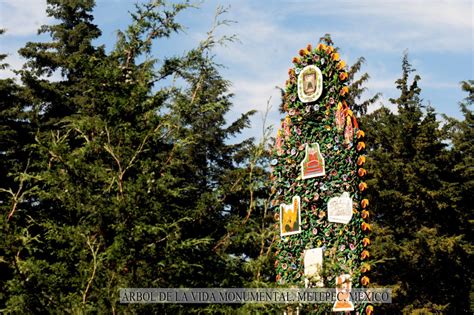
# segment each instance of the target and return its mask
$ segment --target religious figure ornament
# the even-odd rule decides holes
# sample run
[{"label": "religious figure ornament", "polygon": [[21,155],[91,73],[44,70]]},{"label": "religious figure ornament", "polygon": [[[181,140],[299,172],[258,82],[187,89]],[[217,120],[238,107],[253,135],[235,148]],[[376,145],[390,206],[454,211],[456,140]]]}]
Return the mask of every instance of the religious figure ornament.
[{"label": "religious figure ornament", "polygon": [[[282,106],[284,113],[280,129],[276,136],[271,158],[273,199],[271,203],[273,207],[277,237],[274,249],[276,280],[278,286],[308,288],[323,287],[344,289],[367,287],[370,282],[371,258],[369,250],[370,240],[367,234],[371,231],[369,202],[365,196],[369,188],[366,181],[368,171],[364,166],[366,145],[364,141],[365,134],[357,124],[356,114],[348,104],[350,95],[346,65],[328,37],[315,47],[309,45],[299,51],[299,55],[293,58],[293,66],[289,69]],[[304,304],[299,306],[301,311],[313,314],[326,314],[336,310],[351,309],[360,314],[371,313],[374,306],[345,299],[336,306],[331,303]]]},{"label": "religious figure ornament", "polygon": [[302,69],[299,74],[297,83],[298,85],[298,96],[302,103],[306,103],[315,101],[321,96],[323,88],[322,78],[322,74],[320,69],[314,65],[309,65]]}]

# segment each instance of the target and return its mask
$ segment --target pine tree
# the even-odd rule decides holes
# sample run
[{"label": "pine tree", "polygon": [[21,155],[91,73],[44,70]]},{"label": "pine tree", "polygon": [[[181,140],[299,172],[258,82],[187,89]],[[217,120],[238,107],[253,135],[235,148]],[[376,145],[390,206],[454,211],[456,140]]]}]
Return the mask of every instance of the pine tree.
[{"label": "pine tree", "polygon": [[448,151],[434,110],[430,107],[425,107],[420,98],[419,76],[415,74],[410,83],[410,74],[414,71],[405,54],[402,65],[402,77],[395,82],[401,96],[390,101],[397,106],[398,113],[392,113],[386,108],[382,108],[369,115],[364,123],[373,131],[368,134],[368,141],[372,144],[368,156],[368,162],[370,194],[376,222],[374,252],[375,258],[382,261],[375,270],[375,278],[379,286],[391,286],[393,290],[393,304],[382,306],[384,311],[411,313],[437,312],[466,312],[466,292],[461,293],[457,288],[466,287],[463,278],[466,271],[466,249],[458,228],[460,220],[447,188],[450,169],[447,159]]},{"label": "pine tree", "polygon": [[453,135],[451,136],[453,144],[452,153],[452,160],[454,161],[453,170],[456,178],[453,192],[454,198],[457,202],[458,214],[461,219],[459,228],[462,233],[467,235],[471,241],[473,237],[471,225],[472,225],[473,205],[474,202],[472,193],[474,182],[474,169],[473,165],[474,153],[474,139],[473,135],[474,117],[471,107],[474,103],[474,80],[471,80],[462,82],[462,90],[469,93],[464,102],[459,105],[464,116],[464,120],[460,122],[456,121],[454,126],[455,130]]},{"label": "pine tree", "polygon": [[[0,217],[0,233],[3,238],[0,248],[0,309],[4,309],[6,296],[8,295],[8,289],[4,284],[13,277],[14,271],[13,266],[8,263],[14,259],[16,253],[15,249],[16,235],[21,233],[21,229],[10,222],[10,220],[27,196],[25,193],[25,178],[20,174],[29,168],[29,154],[25,147],[33,141],[30,127],[28,114],[25,109],[27,102],[23,94],[23,89],[16,83],[14,79],[9,78],[0,80],[0,210],[2,214]],[[3,62],[7,55],[5,54],[0,54],[0,70],[8,69],[9,65]],[[0,36],[5,32],[0,28]]]},{"label": "pine tree", "polygon": [[[247,126],[251,111],[228,126],[224,118],[231,105],[231,96],[228,92],[229,83],[222,78],[211,56],[211,49],[216,43],[213,32],[201,45],[184,56],[166,59],[159,65],[149,55],[153,43],[180,30],[181,26],[174,19],[188,4],[167,6],[158,0],[137,7],[131,27],[120,33],[115,50],[107,55],[102,48],[90,47],[90,40],[100,33],[91,23],[92,2],[50,1],[49,12],[62,21],[57,27],[42,27],[53,32],[54,44],[29,44],[21,51],[30,61],[22,73],[26,91],[35,106],[38,130],[33,151],[36,163],[28,172],[37,190],[32,200],[14,216],[15,223],[22,232],[12,235],[13,248],[10,262],[12,277],[6,281],[7,294],[3,298],[7,311],[49,312],[58,308],[76,312],[115,312],[125,310],[138,313],[180,310],[183,305],[119,305],[119,287],[180,287],[241,286],[251,275],[245,269],[246,257],[256,257],[255,250],[230,244],[229,237],[240,237],[244,234],[241,229],[233,231],[232,223],[248,216],[245,197],[239,196],[247,183],[254,183],[246,166],[246,155],[252,148],[251,140],[229,145],[227,141]],[[184,86],[154,88],[155,83],[172,75],[183,80]],[[52,82],[40,76],[50,74],[59,69],[63,74],[60,82]],[[64,41],[69,36],[82,39],[79,45],[68,46]],[[57,48],[53,54],[47,47]],[[79,30],[88,30],[88,36]]]}]

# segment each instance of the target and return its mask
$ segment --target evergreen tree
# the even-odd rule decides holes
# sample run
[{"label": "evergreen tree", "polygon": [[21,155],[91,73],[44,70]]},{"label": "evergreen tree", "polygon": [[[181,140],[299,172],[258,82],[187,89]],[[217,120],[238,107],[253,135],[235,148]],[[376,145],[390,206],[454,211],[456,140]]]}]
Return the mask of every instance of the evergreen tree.
[{"label": "evergreen tree", "polygon": [[[41,28],[51,32],[54,43],[30,44],[20,51],[30,61],[21,73],[27,95],[35,110],[36,145],[29,146],[35,156],[34,166],[27,172],[37,193],[14,215],[14,223],[20,230],[12,234],[8,258],[10,277],[5,280],[5,294],[2,298],[6,311],[48,312],[58,309],[74,312],[115,312],[126,309],[132,313],[185,307],[180,305],[119,305],[119,287],[180,287],[241,286],[253,273],[244,271],[247,257],[256,257],[255,250],[232,244],[230,237],[242,237],[241,229],[233,231],[232,223],[239,219],[251,219],[244,197],[238,195],[254,182],[245,157],[252,149],[251,140],[229,146],[226,141],[247,125],[251,111],[227,126],[224,117],[231,105],[231,96],[227,91],[229,83],[222,78],[209,50],[216,44],[213,31],[201,45],[184,56],[166,59],[160,66],[149,56],[153,42],[182,28],[174,19],[188,4],[166,7],[160,0],[137,7],[131,27],[119,34],[116,49],[109,54],[92,46],[90,41],[100,33],[92,23],[93,1],[50,1],[48,12],[61,21],[58,25]],[[171,75],[184,79],[182,88],[154,88],[155,84]],[[61,80],[54,83],[42,76],[61,71]]]},{"label": "evergreen tree", "polygon": [[462,90],[469,93],[464,102],[459,105],[464,116],[464,120],[460,122],[454,121],[454,131],[451,137],[453,146],[452,151],[453,171],[455,178],[451,193],[458,209],[458,214],[460,217],[460,224],[459,228],[462,233],[467,235],[469,240],[473,239],[472,229],[473,217],[473,207],[474,201],[472,192],[474,188],[474,116],[471,108],[474,103],[474,80],[471,80],[462,82]]},{"label": "evergreen tree", "polygon": [[460,221],[459,210],[452,201],[446,188],[448,184],[446,174],[451,172],[448,161],[448,152],[434,110],[430,107],[425,107],[419,97],[421,90],[418,84],[420,77],[416,74],[410,83],[410,74],[414,71],[405,54],[402,65],[402,77],[395,82],[401,96],[390,101],[397,106],[397,113],[393,113],[384,107],[369,115],[364,123],[369,128],[368,141],[371,145],[368,156],[370,198],[373,202],[376,226],[374,252],[375,258],[384,261],[375,267],[375,277],[379,286],[391,286],[393,290],[394,303],[382,306],[384,311],[411,313],[436,312],[460,313],[468,311],[466,284],[468,278],[467,249],[466,244],[459,232]]},{"label": "evergreen tree", "polygon": [[[13,266],[9,264],[14,258],[16,253],[14,244],[19,241],[15,237],[22,232],[15,224],[11,224],[10,220],[23,202],[28,197],[25,193],[26,186],[24,172],[29,168],[29,155],[26,147],[33,141],[30,127],[28,114],[26,111],[27,102],[25,98],[24,91],[13,79],[9,78],[0,80],[0,210],[2,214],[0,217],[0,233],[3,239],[0,248],[0,283],[4,284],[7,280],[12,278],[14,271]],[[5,285],[0,285],[0,310],[5,307],[4,302],[8,293],[8,289]],[[0,70],[5,70],[9,65],[3,62],[7,55],[5,54],[0,54]],[[4,30],[0,30],[0,35],[4,34]]]}]

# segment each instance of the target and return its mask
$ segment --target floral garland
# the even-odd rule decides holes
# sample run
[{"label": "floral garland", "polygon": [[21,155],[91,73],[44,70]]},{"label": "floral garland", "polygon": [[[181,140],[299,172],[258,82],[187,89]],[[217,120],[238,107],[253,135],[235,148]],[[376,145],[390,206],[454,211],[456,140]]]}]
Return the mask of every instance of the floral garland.
[{"label": "floral garland", "polygon": [[[291,235],[280,236],[276,247],[275,256],[276,280],[278,285],[304,287],[305,283],[304,264],[304,251],[313,248],[323,248],[323,271],[322,275],[325,287],[335,287],[336,277],[342,274],[350,274],[353,288],[367,287],[371,281],[367,275],[371,268],[369,263],[370,253],[367,248],[371,244],[367,234],[372,229],[369,220],[369,202],[364,196],[368,187],[364,179],[368,173],[363,167],[366,162],[364,136],[364,131],[360,130],[355,116],[346,102],[349,92],[347,84],[348,75],[345,62],[341,58],[336,48],[320,43],[315,49],[310,45],[299,51],[299,56],[293,58],[294,67],[289,68],[283,107],[286,114],[277,133],[271,164],[272,170],[274,216],[276,221],[275,228],[281,231],[281,205],[292,204],[292,198],[298,195],[301,200],[300,209],[301,213],[299,231]],[[299,81],[298,76],[308,66],[317,66],[322,76],[322,92],[316,101],[303,102],[298,95]],[[352,217],[347,224],[328,222],[327,201],[345,192],[351,195],[353,204]],[[325,173],[321,176],[303,179],[301,175],[301,164],[305,157],[305,147],[316,142],[325,163]],[[356,305],[357,310],[372,314],[373,305]],[[315,304],[319,311],[327,311],[327,304]]]}]

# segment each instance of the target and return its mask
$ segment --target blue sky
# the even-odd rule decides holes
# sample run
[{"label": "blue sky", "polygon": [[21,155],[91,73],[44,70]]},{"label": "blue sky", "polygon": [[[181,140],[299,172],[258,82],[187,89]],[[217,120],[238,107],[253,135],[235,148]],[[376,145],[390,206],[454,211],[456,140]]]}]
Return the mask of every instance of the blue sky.
[{"label": "blue sky", "polygon": [[[238,22],[220,29],[220,34],[237,34],[240,41],[215,49],[217,61],[225,65],[222,71],[224,77],[232,82],[231,90],[234,94],[234,106],[229,115],[230,120],[251,108],[264,112],[269,98],[272,105],[268,123],[277,126],[281,117],[278,112],[279,94],[274,86],[283,86],[293,57],[310,42],[315,46],[322,35],[330,33],[344,60],[351,64],[360,56],[365,57],[366,62],[362,70],[369,73],[368,95],[380,92],[384,95],[372,110],[382,105],[391,107],[388,99],[398,95],[394,82],[401,75],[401,59],[404,51],[408,50],[410,60],[422,79],[420,83],[425,104],[430,103],[438,113],[444,113],[452,117],[461,118],[458,104],[465,96],[458,85],[461,80],[474,79],[473,1],[412,0],[408,1],[340,1],[290,0],[284,1],[210,0],[199,3],[200,9],[190,9],[180,15],[178,19],[186,28],[185,32],[168,40],[157,43],[154,53],[158,56],[171,55],[180,55],[203,39],[211,26],[216,6],[228,7],[228,13],[222,17]],[[6,35],[0,38],[0,51],[9,54],[8,61],[13,69],[21,67],[22,61],[15,52],[28,41],[37,41],[36,29],[42,24],[50,22],[45,13],[45,0],[0,0],[0,27],[8,29]],[[128,14],[136,1],[122,0],[97,0],[94,20],[104,32],[96,44],[105,44],[108,49],[112,48],[116,37],[116,30],[124,28],[130,20]],[[252,128],[244,134],[258,137],[261,133],[261,115],[256,115]],[[12,72],[4,71],[0,77],[10,76]]]}]

